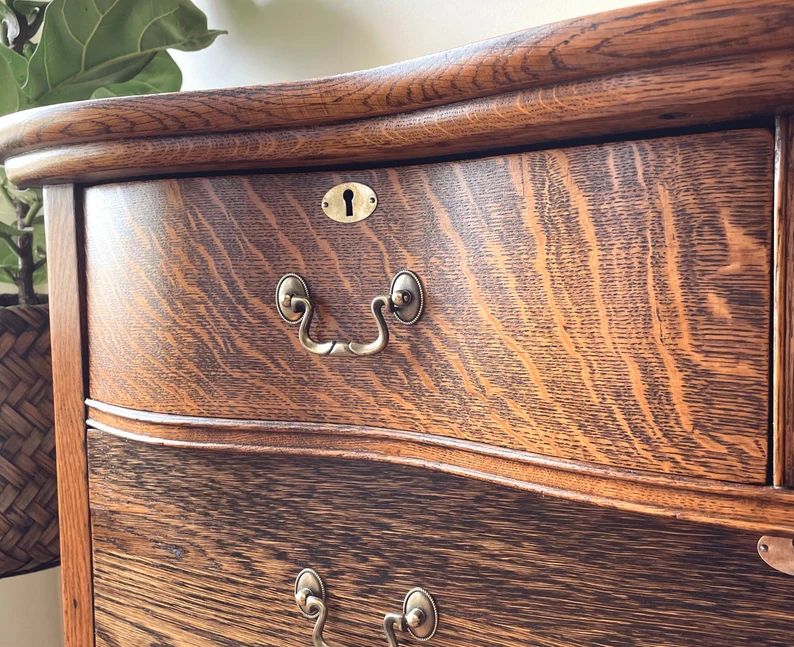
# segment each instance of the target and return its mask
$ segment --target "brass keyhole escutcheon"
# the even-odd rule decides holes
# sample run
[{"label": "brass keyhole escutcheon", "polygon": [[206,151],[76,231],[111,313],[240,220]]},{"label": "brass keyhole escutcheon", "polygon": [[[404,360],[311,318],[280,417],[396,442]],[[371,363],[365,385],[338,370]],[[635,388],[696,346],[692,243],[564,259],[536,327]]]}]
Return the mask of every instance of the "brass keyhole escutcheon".
[{"label": "brass keyhole escutcheon", "polygon": [[378,204],[377,196],[372,188],[364,184],[356,182],[345,182],[337,185],[330,189],[323,197],[321,204],[324,213],[334,221],[342,223],[357,223],[373,214]]},{"label": "brass keyhole escutcheon", "polygon": [[347,189],[343,192],[342,196],[345,203],[345,217],[353,217],[354,213],[353,208],[353,199],[355,195],[352,189]]}]

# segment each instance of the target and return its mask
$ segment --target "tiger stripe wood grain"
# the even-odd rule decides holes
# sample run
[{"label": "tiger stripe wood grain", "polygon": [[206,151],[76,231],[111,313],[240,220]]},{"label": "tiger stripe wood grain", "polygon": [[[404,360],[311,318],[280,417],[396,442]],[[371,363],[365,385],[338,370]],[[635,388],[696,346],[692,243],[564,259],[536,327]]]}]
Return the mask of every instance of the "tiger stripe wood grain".
[{"label": "tiger stripe wood grain", "polygon": [[233,132],[313,125],[398,113],[544,85],[647,68],[676,67],[682,63],[736,55],[752,55],[764,51],[791,47],[794,37],[789,3],[772,0],[678,0],[628,7],[524,30],[410,61],[334,77],[245,88],[166,94],[157,98],[133,97],[51,106],[9,115],[0,120],[0,147],[7,155],[46,146],[134,137]]},{"label": "tiger stripe wood grain", "polygon": [[[757,532],[793,537],[794,431],[792,412],[792,132],[787,114],[794,110],[794,3],[788,0],[667,0],[528,30],[402,64],[337,77],[263,87],[82,102],[0,118],[0,157],[10,178],[21,185],[44,184],[48,225],[66,647],[93,646],[120,647],[308,646],[312,629],[292,601],[293,576],[306,565],[318,568],[329,584],[329,644],[383,646],[382,614],[397,610],[407,589],[424,585],[438,596],[443,628],[432,644],[442,646],[785,647],[791,644],[793,579],[768,568],[756,555]],[[283,273],[298,272],[308,280],[319,311],[316,336],[366,340],[374,333],[367,304],[405,266],[421,275],[429,297],[426,315],[413,329],[395,325],[385,354],[350,362],[309,357],[274,309],[274,286]],[[372,185],[380,198],[374,216],[356,225],[338,225],[321,214],[320,199],[333,184],[349,179]]]},{"label": "tiger stripe wood grain", "polygon": [[439,647],[591,646],[720,647],[786,647],[794,630],[790,604],[794,591],[794,579],[769,569],[755,554],[756,535],[730,532],[554,500],[414,468],[373,465],[351,461],[281,458],[152,447],[89,431],[96,596],[97,644],[102,647],[265,647],[304,647],[310,644],[312,623],[299,614],[293,599],[293,579],[303,567],[314,566],[326,581],[330,614],[324,638],[333,646],[383,647],[382,615],[399,609],[407,590],[420,585],[437,596],[441,629],[429,644]]},{"label": "tiger stripe wood grain", "polygon": [[794,51],[785,50],[659,69],[646,70],[536,88],[394,116],[329,125],[214,135],[157,137],[50,147],[6,159],[5,168],[11,179],[20,185],[69,182],[92,182],[131,177],[234,170],[358,165],[476,153],[524,145],[552,144],[582,138],[754,118],[794,108],[794,88],[789,82],[794,62]]},{"label": "tiger stripe wood grain", "polygon": [[[769,351],[772,135],[764,130],[742,130],[528,153],[461,162],[355,172],[216,177],[97,186],[86,190],[86,259],[90,397],[123,407],[179,414],[367,425],[468,439],[518,450],[609,465],[749,483],[766,483]],[[296,331],[278,318],[272,298],[279,276],[294,271],[306,277],[319,310],[315,334],[321,338],[365,338],[373,333],[367,305],[403,266],[420,274],[428,296],[427,314],[415,327],[394,327],[390,347],[378,357],[349,361],[312,357],[299,347]],[[353,226],[332,222],[319,209],[326,189],[347,179],[369,183],[380,197],[375,215]]]}]

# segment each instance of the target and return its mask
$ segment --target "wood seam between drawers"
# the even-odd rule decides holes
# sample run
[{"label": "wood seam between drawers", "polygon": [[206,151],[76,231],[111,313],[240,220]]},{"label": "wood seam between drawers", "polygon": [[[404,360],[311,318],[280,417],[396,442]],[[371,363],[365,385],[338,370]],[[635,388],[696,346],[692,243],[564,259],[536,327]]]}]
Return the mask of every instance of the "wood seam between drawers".
[{"label": "wood seam between drawers", "polygon": [[550,496],[624,510],[764,533],[794,534],[794,492],[789,490],[664,475],[625,469],[617,469],[542,456],[445,437],[357,426],[207,418],[138,411],[87,399],[90,427],[131,441],[198,450],[330,457],[401,464],[453,474]]},{"label": "wood seam between drawers", "polygon": [[794,451],[792,417],[792,381],[794,377],[794,360],[792,356],[793,333],[792,320],[794,281],[794,267],[791,262],[794,251],[794,224],[791,213],[794,202],[794,187],[792,183],[792,116],[779,116],[776,121],[774,194],[773,281],[772,358],[772,391],[771,396],[772,422],[771,427],[772,445],[772,484],[776,486],[791,486],[794,481]]}]

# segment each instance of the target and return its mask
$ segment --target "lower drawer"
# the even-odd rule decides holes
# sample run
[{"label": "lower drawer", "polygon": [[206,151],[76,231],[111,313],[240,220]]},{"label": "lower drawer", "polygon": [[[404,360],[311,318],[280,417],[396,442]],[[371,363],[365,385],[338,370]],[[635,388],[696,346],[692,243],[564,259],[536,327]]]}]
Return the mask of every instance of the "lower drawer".
[{"label": "lower drawer", "polygon": [[767,567],[755,553],[756,536],[553,500],[494,485],[413,468],[364,462],[163,447],[119,438],[107,432],[89,431],[90,489],[93,532],[96,629],[99,647],[256,646],[309,647],[314,623],[300,614],[293,597],[294,578],[305,567],[314,567],[326,582],[329,614],[324,637],[332,647],[384,647],[383,615],[400,610],[404,595],[419,585],[434,594],[439,608],[439,631],[429,644],[439,647],[541,645],[766,646],[789,645],[794,626],[790,605],[794,595],[794,580]]}]

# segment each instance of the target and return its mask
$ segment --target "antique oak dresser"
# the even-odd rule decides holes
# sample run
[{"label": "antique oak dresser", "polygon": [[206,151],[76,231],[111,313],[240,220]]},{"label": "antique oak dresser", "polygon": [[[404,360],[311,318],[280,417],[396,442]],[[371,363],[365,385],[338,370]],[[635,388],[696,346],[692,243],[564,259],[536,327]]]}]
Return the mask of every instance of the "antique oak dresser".
[{"label": "antique oak dresser", "polygon": [[794,632],[794,117],[794,1],[676,0],[638,6],[525,31],[401,64],[325,79],[240,89],[90,101],[13,114],[0,121],[0,151],[10,177],[21,186],[45,186],[67,647],[379,647],[428,643],[440,647],[585,646],[792,646]]}]

